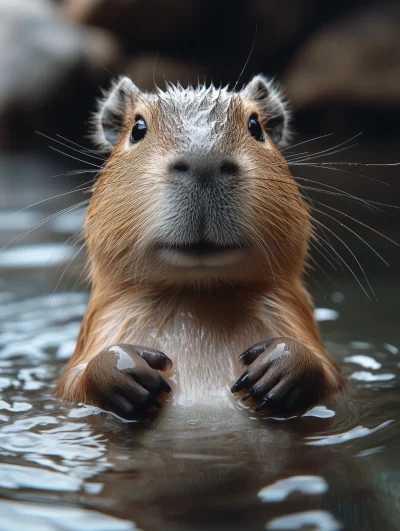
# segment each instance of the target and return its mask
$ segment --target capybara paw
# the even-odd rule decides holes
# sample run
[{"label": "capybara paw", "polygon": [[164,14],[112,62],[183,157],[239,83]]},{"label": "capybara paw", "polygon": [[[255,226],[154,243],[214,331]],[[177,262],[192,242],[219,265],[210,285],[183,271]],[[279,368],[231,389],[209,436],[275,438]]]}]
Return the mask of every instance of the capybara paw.
[{"label": "capybara paw", "polygon": [[155,397],[161,393],[172,391],[169,385],[157,371],[167,370],[172,367],[172,362],[166,355],[159,351],[145,347],[127,344],[117,344],[109,347],[102,351],[89,362],[83,374],[83,388],[87,402],[106,410],[111,411],[124,418],[131,419],[143,415],[145,410],[152,407],[160,408],[162,403]]},{"label": "capybara paw", "polygon": [[286,416],[298,412],[303,412],[317,403],[324,393],[325,381],[324,370],[321,362],[311,351],[300,342],[291,338],[279,337],[255,344],[239,356],[239,360],[249,367],[240,377],[231,389],[233,393],[246,390],[242,400],[253,399],[259,401],[255,411],[270,410],[272,414]]}]

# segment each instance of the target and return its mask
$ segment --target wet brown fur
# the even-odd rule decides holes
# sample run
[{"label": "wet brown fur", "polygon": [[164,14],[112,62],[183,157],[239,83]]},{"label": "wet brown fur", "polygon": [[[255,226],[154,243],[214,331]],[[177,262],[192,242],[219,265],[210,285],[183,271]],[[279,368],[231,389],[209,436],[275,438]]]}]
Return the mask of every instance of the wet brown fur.
[{"label": "wet brown fur", "polygon": [[[131,108],[122,137],[99,177],[87,215],[85,231],[92,286],[92,292],[75,351],[58,385],[58,395],[67,401],[93,403],[95,394],[83,375],[86,364],[108,345],[119,343],[136,343],[163,350],[162,346],[180,350],[178,329],[184,322],[192,343],[214,351],[203,353],[193,352],[193,358],[185,367],[187,378],[191,378],[191,364],[195,375],[201,381],[204,364],[217,363],[223,368],[224,360],[210,360],[218,352],[232,352],[232,360],[251,345],[268,337],[281,336],[298,339],[306,348],[291,357],[290,373],[294,378],[309,364],[322,369],[324,396],[339,391],[343,384],[339,369],[324,348],[312,309],[312,302],[304,286],[303,280],[311,231],[310,215],[281,153],[267,137],[266,147],[254,141],[247,131],[248,115],[263,112],[255,103],[239,95],[233,97],[222,141],[215,148],[221,153],[231,154],[244,163],[243,200],[248,212],[247,222],[254,246],[246,259],[211,276],[191,277],[169,265],[161,264],[150,245],[163,190],[172,184],[160,169],[160,164],[177,146],[174,137],[164,135],[156,96],[142,98],[132,95]],[[136,115],[144,116],[149,128],[146,149],[139,145],[127,150],[127,139]],[[217,376],[215,387],[229,385],[232,374],[227,371],[226,377]],[[178,336],[175,344],[162,338],[166,330]],[[164,351],[177,364],[174,352]],[[232,372],[239,374],[240,368],[237,362]],[[194,315],[195,325],[186,317]]]}]

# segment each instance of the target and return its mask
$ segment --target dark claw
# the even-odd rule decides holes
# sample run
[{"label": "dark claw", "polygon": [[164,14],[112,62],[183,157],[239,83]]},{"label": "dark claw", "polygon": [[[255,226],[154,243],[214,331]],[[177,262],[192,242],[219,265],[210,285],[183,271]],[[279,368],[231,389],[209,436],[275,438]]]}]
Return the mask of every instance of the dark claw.
[{"label": "dark claw", "polygon": [[254,361],[275,341],[275,339],[271,339],[266,341],[261,342],[254,345],[241,354],[238,359],[246,365],[250,365]]},{"label": "dark claw", "polygon": [[147,401],[147,405],[150,406],[156,407],[157,409],[161,409],[161,404],[158,399],[151,395],[150,394]]},{"label": "dark claw", "polygon": [[120,344],[119,346],[128,350],[132,350],[145,360],[152,369],[165,371],[171,369],[174,364],[170,358],[160,351],[146,347],[127,344]]},{"label": "dark claw", "polygon": [[266,397],[255,409],[256,412],[271,408],[274,398],[272,394]]},{"label": "dark claw", "polygon": [[122,396],[114,396],[112,401],[108,403],[100,405],[105,411],[109,411],[113,412],[123,419],[131,420],[138,416],[141,412],[142,408],[132,404]]},{"label": "dark claw", "polygon": [[171,392],[171,388],[169,384],[163,379],[160,385],[162,391],[169,393]]},{"label": "dark claw", "polygon": [[243,402],[247,401],[252,395],[251,392],[249,392],[243,396],[242,399]]},{"label": "dark claw", "polygon": [[233,393],[239,391],[244,388],[249,386],[251,382],[250,381],[249,376],[247,370],[246,372],[242,374],[235,384],[232,386],[231,391]]}]

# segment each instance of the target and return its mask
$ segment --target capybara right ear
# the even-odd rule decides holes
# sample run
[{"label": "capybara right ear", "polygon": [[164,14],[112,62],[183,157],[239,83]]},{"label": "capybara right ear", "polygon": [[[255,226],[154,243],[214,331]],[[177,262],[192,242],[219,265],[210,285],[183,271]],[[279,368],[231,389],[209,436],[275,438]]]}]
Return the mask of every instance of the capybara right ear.
[{"label": "capybara right ear", "polygon": [[260,110],[260,120],[267,131],[270,137],[276,144],[280,148],[286,147],[291,137],[289,126],[290,114],[287,103],[283,97],[279,88],[275,83],[261,75],[255,75],[252,79],[242,90],[242,94],[253,102],[257,104]]},{"label": "capybara right ear", "polygon": [[129,108],[140,93],[140,89],[127,77],[120,77],[118,80],[113,82],[110,89],[104,93],[104,96],[98,101],[98,109],[94,116],[94,128],[93,139],[99,148],[107,152],[111,152],[114,146],[116,146],[120,139],[124,129]]}]

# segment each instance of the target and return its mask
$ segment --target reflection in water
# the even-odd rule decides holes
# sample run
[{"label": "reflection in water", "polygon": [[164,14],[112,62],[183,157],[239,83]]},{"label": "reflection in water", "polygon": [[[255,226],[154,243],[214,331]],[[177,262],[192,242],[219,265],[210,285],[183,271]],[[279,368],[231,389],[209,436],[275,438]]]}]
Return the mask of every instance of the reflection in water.
[{"label": "reflection in water", "polygon": [[321,446],[339,444],[346,442],[350,440],[358,438],[365,437],[378,431],[389,426],[393,421],[390,420],[385,422],[374,428],[370,429],[362,426],[358,426],[346,432],[333,435],[324,436],[320,437],[311,437],[308,439],[316,439],[311,442],[306,443],[312,445],[317,445]]},{"label": "reflection in water", "polygon": [[41,530],[49,530],[61,529],[64,531],[134,531],[138,528],[131,522],[107,516],[98,512],[75,508],[66,508],[49,505],[0,501],[0,529],[3,531],[14,531],[18,529]]},{"label": "reflection in water", "polygon": [[[398,508],[400,476],[398,410],[394,397],[398,386],[400,337],[387,334],[379,336],[373,308],[364,314],[361,330],[347,330],[346,325],[358,309],[360,293],[347,286],[346,294],[336,291],[315,311],[324,331],[328,347],[340,362],[349,381],[349,397],[339,403],[319,404],[300,418],[278,419],[256,417],[243,405],[224,410],[201,404],[175,404],[168,416],[147,426],[137,422],[126,422],[97,408],[80,405],[68,407],[53,397],[55,378],[73,350],[87,300],[86,293],[52,291],[63,271],[65,253],[71,258],[77,252],[73,246],[50,245],[20,248],[2,256],[0,284],[0,494],[10,501],[0,501],[0,530],[26,529],[182,531],[201,530],[214,531],[314,529],[329,531],[340,529],[389,531],[400,528]],[[53,226],[54,231],[67,233],[80,225],[82,213],[75,219],[71,213],[67,225]],[[81,269],[72,267],[65,275],[72,287],[79,278]],[[24,283],[20,270],[28,268],[36,280]],[[388,285],[386,307],[394,304]],[[396,330],[396,320],[393,316],[392,330]]]},{"label": "reflection in water", "polygon": [[273,484],[265,487],[259,491],[258,496],[263,502],[277,502],[284,501],[288,496],[294,492],[300,492],[306,494],[322,494],[326,492],[329,486],[323,478],[316,476],[293,476],[288,478],[274,482]]},{"label": "reflection in water", "polygon": [[[260,420],[245,410],[228,410],[221,413],[201,406],[179,407],[154,430],[135,422],[125,422],[96,408],[84,406],[67,407],[52,397],[55,377],[72,350],[87,300],[86,294],[64,293],[7,301],[8,311],[0,309],[0,362],[1,366],[0,435],[0,492],[4,496],[26,501],[9,503],[9,521],[0,529],[15,528],[31,517],[42,529],[62,521],[65,508],[58,512],[47,504],[56,502],[76,507],[65,529],[135,529],[135,525],[146,531],[163,529],[181,531],[200,529],[217,530],[300,529],[306,525],[313,529],[327,530],[344,528],[357,530],[396,529],[398,514],[389,489],[394,480],[384,475],[385,459],[392,455],[390,473],[393,473],[397,411],[390,407],[391,382],[356,382],[360,389],[351,388],[352,403],[344,408],[337,404],[317,405],[301,418]],[[369,367],[371,371],[390,370],[396,384],[398,371],[391,352],[361,349],[362,353],[342,345],[335,345],[349,378],[353,364]],[[376,386],[384,385],[379,392],[379,403],[371,404],[376,398]],[[247,416],[246,423],[237,423],[238,414]],[[105,512],[118,518],[110,520]],[[360,401],[369,405],[360,409]]]},{"label": "reflection in water", "polygon": [[344,358],[343,362],[348,363],[358,364],[365,368],[368,368],[376,370],[381,368],[382,364],[376,361],[376,360],[369,356],[363,355],[353,355],[355,356],[351,356]]},{"label": "reflection in water", "polygon": [[330,418],[335,416],[336,412],[327,408],[326,406],[315,406],[302,415],[304,416],[302,417],[314,416],[320,418]]},{"label": "reflection in water", "polygon": [[317,511],[309,511],[276,518],[269,522],[266,529],[271,531],[294,530],[304,529],[304,527],[315,529],[322,531],[339,531],[343,526],[329,513],[325,511],[315,510]]},{"label": "reflection in water", "polygon": [[396,378],[396,374],[388,373],[374,374],[370,372],[366,371],[359,371],[352,373],[350,376],[351,379],[369,382],[383,381],[387,381],[392,380]]},{"label": "reflection in water", "polygon": [[393,345],[386,343],[384,343],[384,348],[389,352],[392,354],[398,354],[399,352],[399,348]]},{"label": "reflection in water", "polygon": [[3,250],[0,256],[0,268],[20,267],[22,268],[53,267],[70,261],[76,251],[75,247],[71,245],[47,244],[15,247],[9,249]]},{"label": "reflection in water", "polygon": [[339,317],[339,312],[335,310],[327,308],[315,308],[314,313],[316,320],[320,322],[327,321],[334,321],[338,319]]}]

